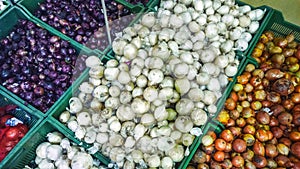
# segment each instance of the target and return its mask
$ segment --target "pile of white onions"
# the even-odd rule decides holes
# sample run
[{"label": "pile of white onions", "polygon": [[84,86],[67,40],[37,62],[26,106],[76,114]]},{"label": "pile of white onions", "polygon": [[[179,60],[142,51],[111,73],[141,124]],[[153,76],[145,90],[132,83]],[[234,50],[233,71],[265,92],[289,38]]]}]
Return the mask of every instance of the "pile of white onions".
[{"label": "pile of white onions", "polygon": [[87,58],[86,65],[90,68],[88,81],[82,83],[79,88],[80,93],[70,99],[68,109],[60,115],[60,121],[66,124],[75,134],[77,138],[93,145],[92,151],[99,151],[125,169],[142,168],[174,168],[175,163],[181,161],[188,152],[188,148],[192,143],[195,137],[201,133],[198,127],[205,124],[208,117],[206,112],[212,115],[217,111],[216,102],[221,97],[223,89],[227,86],[229,77],[233,77],[238,71],[239,61],[236,57],[234,50],[244,50],[248,47],[248,43],[259,26],[258,20],[262,19],[264,13],[261,9],[253,10],[248,6],[239,7],[231,0],[169,0],[163,0],[157,13],[150,12],[144,15],[139,22],[125,29],[122,36],[113,42],[112,46],[118,60],[113,59],[102,65],[100,59],[94,56]]},{"label": "pile of white onions", "polygon": [[[42,143],[37,146],[36,150],[36,154],[35,163],[37,164],[37,168],[40,169],[93,169],[108,168],[105,166],[101,166],[99,160],[93,159],[91,155],[84,150],[83,148],[76,145],[69,141],[69,139],[65,137],[60,133],[56,131],[47,134],[47,141]],[[31,168],[26,165],[24,169]]]}]

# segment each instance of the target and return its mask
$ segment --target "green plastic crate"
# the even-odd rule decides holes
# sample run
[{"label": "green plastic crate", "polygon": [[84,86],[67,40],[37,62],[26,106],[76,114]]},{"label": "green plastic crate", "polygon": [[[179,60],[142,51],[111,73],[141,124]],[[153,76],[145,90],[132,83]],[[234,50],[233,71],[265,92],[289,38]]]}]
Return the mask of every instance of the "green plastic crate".
[{"label": "green plastic crate", "polygon": [[[81,84],[87,80],[89,76],[88,73],[88,69],[87,71],[83,73],[85,74],[79,78],[81,79],[78,79],[77,83],[72,85],[72,88],[67,92],[65,97],[61,98],[59,105],[58,105],[54,108],[50,114],[53,118],[57,120],[58,123],[62,123],[58,120],[60,115],[69,105],[69,99],[73,96],[79,93],[78,89]],[[200,143],[199,143],[203,135],[200,136],[195,138],[192,145],[189,148],[191,154],[195,153],[195,152],[198,147]],[[212,119],[214,118],[209,117],[207,123],[203,125],[200,127],[203,133],[205,134],[208,130],[208,126],[211,126],[211,124],[216,124],[216,122]],[[192,158],[191,155],[187,155],[180,163],[177,163],[176,168],[184,169],[186,166],[186,162],[191,160],[190,159]],[[246,61],[246,57],[244,57],[238,56],[241,62],[239,66],[241,70],[243,66]],[[231,82],[227,85],[231,87],[226,87],[225,91],[230,92],[234,83],[235,82]],[[103,159],[108,163],[107,157],[105,157],[99,152],[97,152],[100,157],[99,159],[103,160]],[[83,142],[83,144],[82,142],[83,147],[88,148],[92,146],[88,144],[87,144]],[[218,102],[220,104],[224,104],[219,102],[223,100],[221,98]],[[72,133],[72,131],[68,130],[68,131]]]},{"label": "green plastic crate", "polygon": [[29,129],[25,136],[19,141],[19,142],[0,163],[0,168],[6,169],[5,168],[4,166],[9,166],[9,164],[14,161],[12,159],[22,150],[20,150],[25,142],[30,136],[31,134],[35,129],[42,121],[43,120],[43,116],[37,112],[34,111],[23,105],[15,99],[0,89],[0,107],[11,104],[18,106],[18,108],[14,111],[12,115],[22,121],[27,125]]},{"label": "green plastic crate", "polygon": [[[50,27],[54,30],[58,32],[60,31],[56,29],[57,28],[51,26],[47,23],[44,22],[40,20],[40,18],[35,17],[34,12],[39,8],[39,4],[40,4],[46,1],[44,0],[22,0],[16,4],[21,8],[32,18],[37,21],[44,26]],[[130,21],[130,22],[129,26],[132,22],[136,22],[134,21],[141,16],[145,9],[142,5],[136,4],[138,5],[134,5],[120,0],[115,2],[122,4],[126,8],[133,14],[134,14],[134,19]],[[95,53],[96,52],[100,54],[103,54],[107,53],[110,47],[109,47],[110,45],[102,47],[105,49],[95,49]],[[79,43],[70,37],[60,32],[62,34],[67,38],[87,48],[89,48],[84,44]]]},{"label": "green plastic crate", "polygon": [[[269,30],[273,32],[275,37],[284,37],[287,35],[292,33],[295,37],[295,41],[299,43],[300,43],[300,26],[298,26],[292,23],[285,21],[283,16],[281,12],[277,10],[274,9],[274,12],[272,13],[270,21],[268,22],[262,32],[267,31]],[[251,56],[253,49],[254,51],[255,45],[253,45],[249,50],[248,57],[253,59]],[[257,40],[255,44],[257,43],[261,35],[260,35]]]},{"label": "green plastic crate", "polygon": [[220,99],[217,104],[217,113],[211,117],[212,119],[216,120],[216,118],[224,107],[224,104],[227,98],[229,97],[232,90],[234,86],[237,82],[237,77],[243,73],[245,69],[248,64],[254,64],[257,68],[258,66],[258,65],[257,61],[252,58],[245,58],[244,63],[241,64],[238,70],[238,72],[234,77],[230,83],[228,88],[227,88],[223,94],[223,95]]},{"label": "green plastic crate", "polygon": [[252,8],[250,9],[260,9],[265,10],[265,13],[263,17],[259,22],[260,24],[259,28],[256,33],[252,35],[252,38],[248,45],[248,48],[244,51],[237,51],[235,52],[245,57],[249,54],[250,50],[258,41],[266,26],[266,25],[272,17],[272,16],[274,9],[270,7],[265,5],[257,7],[254,7],[248,4],[238,0],[236,0],[236,4],[240,5],[238,6],[248,5]]},{"label": "green plastic crate", "polygon": [[[25,12],[18,7],[14,6],[3,14],[0,18],[0,25],[7,25],[4,27],[0,27],[0,38],[6,37],[17,23],[18,19],[25,19],[31,21],[42,28],[46,29],[51,34],[55,35],[59,37],[64,40],[68,41],[71,45],[77,52],[79,56],[85,55],[88,56],[94,55],[101,58],[104,57],[104,56],[79,44],[76,42],[69,39],[61,33],[55,30],[50,27],[30,18]],[[3,89],[15,98],[20,102],[25,105],[28,105],[28,103],[14,94],[5,89]],[[58,104],[59,100],[46,112],[44,112],[45,116]],[[64,93],[63,95],[60,97],[64,97]],[[73,78],[76,79],[76,77]]]},{"label": "green plastic crate", "polygon": [[[73,84],[65,94],[59,101],[57,106],[55,106],[49,115],[49,119],[51,116],[57,124],[61,124],[60,125],[65,127],[66,128],[65,130],[70,134],[74,136],[74,132],[73,132],[65,126],[58,120],[61,113],[66,110],[67,107],[69,107],[69,100],[73,95],[74,97],[74,93],[78,92],[78,88],[81,84],[83,82],[87,80],[88,76],[88,70],[86,70],[83,74],[78,80],[77,82]],[[97,152],[97,153],[93,155],[96,157],[102,162],[106,165],[110,163],[110,160],[102,155],[101,153]],[[80,142],[80,145],[85,148],[88,148],[92,146],[92,145],[82,142]]]},{"label": "green plastic crate", "polygon": [[78,140],[74,138],[74,134],[70,134],[70,133],[66,131],[68,129],[65,126],[58,124],[51,118],[47,118],[33,130],[33,131],[27,138],[19,149],[14,155],[14,157],[9,160],[6,164],[0,167],[0,168],[7,169],[21,169],[26,165],[28,165],[31,161],[35,159],[36,155],[35,151],[36,151],[37,146],[43,142],[47,141],[47,139],[46,135],[51,132],[56,131],[60,132],[72,142],[73,142],[79,146],[81,146],[81,142]]}]

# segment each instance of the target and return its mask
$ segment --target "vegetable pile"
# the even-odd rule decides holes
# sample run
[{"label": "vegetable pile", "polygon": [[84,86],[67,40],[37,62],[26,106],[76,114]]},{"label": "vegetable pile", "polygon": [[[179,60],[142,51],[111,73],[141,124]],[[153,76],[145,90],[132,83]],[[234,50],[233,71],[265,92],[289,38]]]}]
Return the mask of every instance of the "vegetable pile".
[{"label": "vegetable pile", "polygon": [[15,110],[18,107],[14,105],[5,105],[7,106],[0,107],[0,163],[8,154],[17,144],[25,135],[28,131],[28,127],[20,121],[13,116],[12,117],[11,112]]},{"label": "vegetable pile", "polygon": [[170,0],[161,1],[161,5],[157,13],[150,12],[142,16],[139,22],[130,27],[124,28],[122,37],[115,39],[112,45],[113,50],[117,58],[110,60],[103,66],[99,58],[91,56],[86,59],[86,66],[90,68],[88,80],[79,85],[79,91],[70,99],[68,109],[59,115],[59,120],[75,133],[77,138],[93,145],[94,149],[107,156],[120,167],[129,168],[145,168],[154,167],[171,168],[189,154],[189,147],[193,142],[195,137],[201,134],[200,127],[206,123],[208,117],[207,113],[214,114],[217,109],[215,104],[222,94],[223,89],[227,86],[229,78],[234,76],[237,72],[239,63],[234,50],[244,51],[247,47],[253,33],[257,31],[259,24],[259,20],[263,18],[264,11],[260,9],[251,10],[250,6],[237,6],[234,1],[221,1],[181,0],[177,2]]},{"label": "vegetable pile", "polygon": [[98,169],[103,167],[98,160],[96,160],[81,147],[71,142],[68,138],[64,137],[60,132],[55,131],[47,134],[47,141],[42,143],[37,146],[36,151],[36,156],[34,161],[27,165],[26,165],[24,169],[29,169],[27,168],[33,169],[37,168],[38,169],[71,169],[69,168],[76,169]]},{"label": "vegetable pile", "polygon": [[[19,20],[10,34],[1,40],[0,45],[0,78],[1,76],[0,83],[9,90],[37,108],[43,112],[46,112],[71,84],[76,77],[85,69],[84,61],[87,56],[83,55],[78,57],[78,52],[72,47],[70,43],[57,37],[59,36],[52,35],[46,30],[36,25],[32,22],[27,20]],[[76,65],[76,69],[72,67]]]},{"label": "vegetable pile", "polygon": [[[252,64],[247,65],[244,72],[239,76],[231,94],[225,103],[224,108],[216,118],[227,127],[217,137],[215,133],[210,132],[202,138],[202,145],[193,158],[193,162],[201,168],[230,168],[234,167],[238,168],[244,166],[247,168],[292,168],[296,169],[300,168],[300,154],[299,150],[300,146],[299,114],[300,102],[300,87],[299,83],[300,79],[299,73],[300,45],[294,40],[294,36],[291,34],[284,37],[275,37],[271,31],[266,31],[261,37],[254,50],[252,55],[261,65],[257,68]],[[196,167],[191,164],[190,168]]]},{"label": "vegetable pile", "polygon": [[[47,23],[78,42],[82,43],[92,49],[99,49],[104,50],[108,45],[108,39],[106,33],[105,26],[104,15],[102,11],[102,6],[101,1],[95,0],[86,0],[64,1],[62,2],[58,0],[45,0],[45,2],[41,3],[38,9],[34,14],[43,21]],[[117,33],[124,29],[130,22],[135,16],[127,9],[122,5],[110,0],[105,0],[107,12],[108,19],[110,24],[112,39],[114,39]]]}]

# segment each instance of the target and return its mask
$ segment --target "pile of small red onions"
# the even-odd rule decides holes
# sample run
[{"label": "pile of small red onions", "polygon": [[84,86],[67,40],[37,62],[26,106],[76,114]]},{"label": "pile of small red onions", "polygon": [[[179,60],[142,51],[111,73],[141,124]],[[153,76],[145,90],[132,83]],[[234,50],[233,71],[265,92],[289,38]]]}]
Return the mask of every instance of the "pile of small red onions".
[{"label": "pile of small red onions", "polygon": [[254,64],[248,64],[242,74],[237,77],[237,82],[234,86],[230,96],[225,100],[224,108],[220,113],[216,119],[227,127],[218,136],[212,131],[208,132],[202,139],[202,144],[196,153],[189,168],[212,168],[216,169],[227,168],[236,168],[245,167],[246,169],[263,168],[289,168],[300,169],[300,87],[299,83],[300,79],[299,73],[300,45],[294,41],[294,35],[289,35],[284,38],[276,38],[272,32],[268,31],[262,35],[253,52],[252,55],[260,64],[259,68],[255,68]]},{"label": "pile of small red onions", "polygon": [[[108,44],[108,38],[106,34],[104,16],[101,1],[95,0],[82,0],[68,1],[50,0],[46,0],[45,2],[40,4],[39,8],[34,14],[43,21],[47,23],[78,42],[84,44],[92,49],[99,49],[104,50]],[[108,19],[110,24],[112,39],[116,37],[115,33],[122,31],[130,22],[134,16],[130,14],[130,11],[122,5],[115,2],[116,1],[105,0],[107,12]]]},{"label": "pile of small red onions", "polygon": [[12,112],[18,107],[14,105],[8,105],[0,107],[0,163],[8,154],[18,143],[25,135],[28,131],[28,129],[27,125],[19,123],[20,124],[10,126],[7,123],[8,120],[14,118],[14,117],[11,112]]},{"label": "pile of small red onions", "polygon": [[[71,84],[75,77],[76,77],[85,69],[85,65],[84,61],[87,56],[83,55],[78,58],[78,52],[73,48],[69,42],[61,39],[57,36],[51,34],[46,30],[36,25],[32,22],[27,20],[19,20],[18,23],[8,36],[4,38],[0,41],[0,74],[1,78],[0,83],[9,90],[37,108],[43,112],[46,112]],[[73,68],[76,64],[76,69]]]}]

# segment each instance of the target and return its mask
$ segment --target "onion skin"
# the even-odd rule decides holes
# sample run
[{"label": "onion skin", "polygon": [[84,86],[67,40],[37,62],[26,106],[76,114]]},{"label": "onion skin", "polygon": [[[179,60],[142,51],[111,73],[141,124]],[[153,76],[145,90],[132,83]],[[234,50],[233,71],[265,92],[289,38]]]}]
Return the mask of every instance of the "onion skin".
[{"label": "onion skin", "polygon": [[233,144],[233,150],[236,152],[241,153],[247,150],[246,149],[247,146],[245,141],[241,139],[235,139],[232,144]]}]

